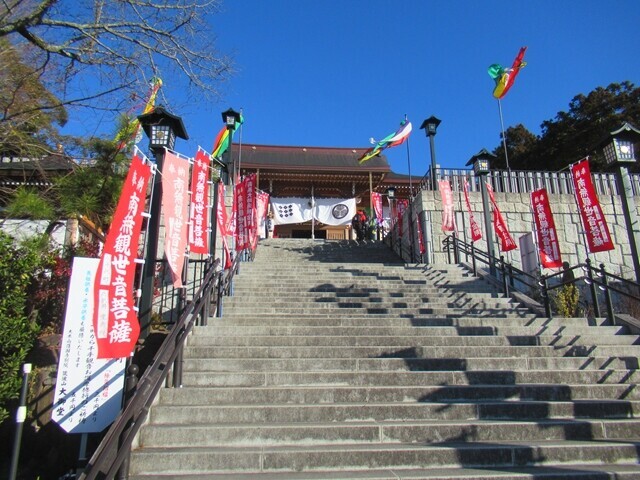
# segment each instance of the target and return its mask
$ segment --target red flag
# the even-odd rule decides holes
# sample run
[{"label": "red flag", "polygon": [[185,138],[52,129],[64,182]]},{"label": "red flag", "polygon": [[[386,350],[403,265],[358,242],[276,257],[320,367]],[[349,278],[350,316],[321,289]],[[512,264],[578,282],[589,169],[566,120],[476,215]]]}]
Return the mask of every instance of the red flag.
[{"label": "red flag", "polygon": [[256,174],[250,174],[241,181],[236,184],[234,191],[235,205],[237,206],[236,221],[236,230],[235,234],[236,242],[236,251],[240,251],[251,247],[251,239],[256,228],[255,223],[255,216],[254,214],[256,206],[255,185]]},{"label": "red flag", "polygon": [[401,237],[403,236],[403,226],[402,217],[407,208],[409,203],[407,199],[401,199],[396,201],[396,220],[398,227],[398,236]]},{"label": "red flag", "polygon": [[491,186],[488,182],[486,183],[493,209],[493,220],[495,232],[499,239],[501,245],[500,250],[506,252],[513,250],[517,248],[516,244],[509,231],[495,200],[494,194]]},{"label": "red flag", "polygon": [[605,218],[593,185],[589,165],[588,158],[586,158],[571,166],[571,170],[575,197],[581,217],[584,230],[586,234],[589,251],[595,253],[614,249],[614,247]]},{"label": "red flag", "polygon": [[422,256],[426,252],[426,248],[424,243],[424,239],[421,222],[419,220],[419,216],[416,216],[416,221],[418,233],[419,251]]},{"label": "red flag", "polygon": [[227,212],[225,202],[225,185],[219,180],[218,187],[218,197],[216,217],[218,231],[223,245],[223,250],[225,257],[224,268],[227,269],[231,268],[231,263],[230,248],[229,248],[227,235],[229,234],[228,229],[228,225]]},{"label": "red flag", "polygon": [[383,212],[382,199],[382,195],[376,192],[372,192],[371,196],[374,210],[378,224],[382,224],[383,220]]},{"label": "red flag", "polygon": [[471,237],[473,242],[480,240],[482,237],[481,229],[476,221],[471,209],[471,206],[469,198],[469,185],[467,180],[465,178],[464,183],[464,190],[465,200],[469,215],[471,232]]},{"label": "red flag", "polygon": [[184,263],[187,239],[188,192],[189,161],[180,157],[167,150],[164,159],[162,186],[162,204],[165,226],[165,255],[172,274],[173,284],[176,288],[182,288],[182,272]]},{"label": "red flag", "polygon": [[255,217],[254,222],[256,226],[253,233],[251,245],[252,251],[256,249],[259,236],[259,229],[261,225],[264,229],[264,221],[266,218],[269,201],[269,194],[265,192],[260,191],[256,193],[256,202]]},{"label": "red flag", "polygon": [[191,252],[205,255],[209,253],[208,244],[209,217],[207,207],[209,196],[209,174],[210,156],[201,149],[198,149],[194,161],[192,173],[191,184],[192,199],[191,204],[189,245]]},{"label": "red flag", "polygon": [[552,214],[546,189],[542,188],[531,193],[531,200],[536,228],[539,254],[542,266],[546,268],[558,268],[562,266],[562,262],[554,219]]},{"label": "red flag", "polygon": [[448,232],[455,231],[455,223],[453,199],[453,195],[450,184],[448,180],[439,180],[438,182],[443,206],[442,219],[442,232]]},{"label": "red flag", "polygon": [[127,357],[132,354],[140,329],[133,298],[135,271],[135,260],[137,254],[147,187],[151,172],[150,165],[144,164],[136,153],[133,158],[125,181],[99,263],[94,288],[94,300],[93,325],[97,346],[97,358],[104,359]]}]

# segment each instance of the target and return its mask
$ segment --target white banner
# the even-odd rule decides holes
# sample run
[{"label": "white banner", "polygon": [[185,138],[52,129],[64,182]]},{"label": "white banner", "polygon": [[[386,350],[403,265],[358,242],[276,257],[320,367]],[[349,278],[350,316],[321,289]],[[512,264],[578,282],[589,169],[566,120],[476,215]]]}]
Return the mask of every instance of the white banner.
[{"label": "white banner", "polygon": [[271,204],[274,215],[274,225],[301,223],[312,220],[311,198],[288,197],[275,198],[271,197]]},{"label": "white banner", "polygon": [[326,198],[315,199],[314,217],[317,221],[327,225],[350,225],[352,217],[356,214],[356,202],[355,198],[346,199]]},{"label": "white banner", "polygon": [[74,257],[69,287],[62,341],[52,413],[52,419],[68,433],[85,433],[100,432],[113,422],[120,410],[124,383],[125,358],[105,359],[97,359],[97,346],[92,323],[94,299],[93,286],[99,262],[97,258]]}]

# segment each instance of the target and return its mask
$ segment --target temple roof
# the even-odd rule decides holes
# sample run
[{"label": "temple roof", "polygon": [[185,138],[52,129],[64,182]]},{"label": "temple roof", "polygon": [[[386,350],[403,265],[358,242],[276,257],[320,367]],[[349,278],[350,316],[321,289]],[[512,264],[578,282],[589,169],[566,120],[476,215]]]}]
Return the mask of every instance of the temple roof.
[{"label": "temple roof", "polygon": [[390,168],[385,155],[378,155],[361,165],[357,162],[367,149],[363,148],[316,147],[294,146],[280,146],[245,144],[241,146],[234,143],[232,151],[235,162],[240,158],[241,168],[277,169],[284,167],[288,169],[321,171],[326,170],[334,171],[338,169],[344,172],[358,172],[362,173],[371,171],[380,172],[389,172]]}]

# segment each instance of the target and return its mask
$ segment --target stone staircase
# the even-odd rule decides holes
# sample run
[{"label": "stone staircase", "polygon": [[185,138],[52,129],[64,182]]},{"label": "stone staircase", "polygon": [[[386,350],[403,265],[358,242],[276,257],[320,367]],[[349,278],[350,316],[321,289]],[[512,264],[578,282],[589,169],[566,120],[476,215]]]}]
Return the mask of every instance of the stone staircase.
[{"label": "stone staircase", "polygon": [[540,318],[497,294],[488,283],[473,277],[459,267],[449,265],[406,267],[381,244],[358,245],[354,242],[273,239],[260,242],[255,261],[242,264],[233,297],[225,298],[223,318],[212,318],[208,327],[196,327],[185,351],[183,388],[162,390],[131,458],[132,479],[362,479],[366,480],[429,479],[640,479],[640,396],[636,384],[640,338],[602,320],[575,318]]}]

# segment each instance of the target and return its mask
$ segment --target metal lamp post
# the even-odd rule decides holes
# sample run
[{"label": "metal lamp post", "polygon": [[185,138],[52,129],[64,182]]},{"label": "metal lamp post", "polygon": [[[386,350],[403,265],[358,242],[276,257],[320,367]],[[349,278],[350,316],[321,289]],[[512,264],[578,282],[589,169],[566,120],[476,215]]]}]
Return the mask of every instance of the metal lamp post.
[{"label": "metal lamp post", "polygon": [[495,254],[493,238],[493,234],[491,226],[491,218],[488,195],[486,184],[486,176],[490,171],[490,159],[497,157],[483,148],[467,162],[466,166],[473,165],[474,175],[479,178],[482,198],[487,250],[489,257],[489,267],[491,276],[496,276],[496,270],[494,262]]},{"label": "metal lamp post", "polygon": [[634,144],[640,142],[640,130],[625,122],[619,129],[611,132],[606,140],[601,143],[607,165],[615,169],[617,184],[623,207],[623,212],[630,245],[632,260],[636,278],[636,282],[640,283],[640,262],[639,258],[640,246],[640,229],[628,166],[636,162]]},{"label": "metal lamp post", "polygon": [[228,136],[229,145],[227,150],[223,156],[227,158],[222,160],[226,167],[222,169],[222,179],[224,184],[228,185],[231,183],[235,183],[236,176],[235,165],[232,155],[232,136],[234,132],[241,120],[241,114],[230,108],[222,113],[222,119],[229,132],[229,138]]},{"label": "metal lamp post", "polygon": [[150,214],[147,229],[147,247],[142,280],[142,287],[139,316],[140,320],[140,339],[145,340],[149,334],[151,323],[156,258],[159,237],[162,190],[162,169],[166,150],[173,150],[176,138],[188,139],[188,135],[181,118],[170,113],[160,106],[148,113],[138,116],[139,122],[149,139],[149,147],[155,157],[157,170],[154,180]]},{"label": "metal lamp post", "polygon": [[390,226],[389,235],[391,245],[390,246],[393,251],[393,236],[394,228],[393,207],[393,203],[395,199],[396,188],[393,186],[389,186],[386,191],[386,195],[388,199],[389,203]]},{"label": "metal lamp post", "polygon": [[422,126],[421,124],[420,129],[424,129],[426,134],[430,141],[431,172],[432,191],[438,190],[436,171],[436,160],[434,138],[437,132],[437,128],[442,121],[434,116],[432,116],[427,119],[423,121]]}]

